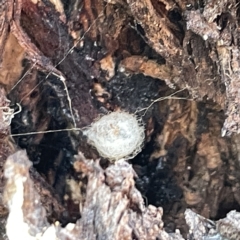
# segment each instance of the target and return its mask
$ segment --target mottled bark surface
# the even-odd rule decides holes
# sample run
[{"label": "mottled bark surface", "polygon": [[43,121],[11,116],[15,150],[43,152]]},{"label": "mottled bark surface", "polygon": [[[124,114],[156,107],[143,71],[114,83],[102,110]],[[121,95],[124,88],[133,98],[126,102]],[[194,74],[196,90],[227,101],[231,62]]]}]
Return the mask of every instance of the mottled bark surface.
[{"label": "mottled bark surface", "polygon": [[[215,220],[225,217],[230,210],[240,210],[240,185],[239,108],[239,5],[233,0],[210,1],[120,0],[72,0],[53,1],[47,0],[1,0],[0,5],[0,95],[0,181],[1,218],[4,225],[8,213],[2,199],[4,184],[3,172],[6,159],[19,148],[26,149],[28,157],[24,156],[26,167],[31,169],[23,174],[30,185],[24,189],[25,194],[34,187],[40,203],[37,208],[47,211],[42,215],[47,227],[56,229],[56,220],[62,224],[58,233],[65,239],[64,227],[70,222],[74,222],[72,239],[86,239],[82,232],[89,234],[88,239],[97,239],[94,229],[105,239],[145,239],[154,239],[158,236],[170,240],[177,228],[186,239],[189,233],[189,228],[194,229],[184,215],[186,208],[190,208],[204,218]],[[87,127],[102,114],[118,110],[134,113],[141,119],[146,130],[143,150],[121,172],[118,184],[114,179],[123,165],[112,166],[106,159],[96,160],[100,157],[97,151],[88,145],[86,137],[82,133],[82,128]],[[85,155],[79,160],[73,157],[80,151]],[[26,203],[34,209],[32,196]],[[107,210],[102,196],[106,196],[109,205]],[[127,187],[119,183],[128,179]],[[23,217],[29,217],[29,213],[23,212]],[[164,210],[158,217],[159,207]],[[157,227],[151,225],[156,219]],[[22,167],[16,166],[16,173]],[[111,225],[110,231],[105,230]]]}]

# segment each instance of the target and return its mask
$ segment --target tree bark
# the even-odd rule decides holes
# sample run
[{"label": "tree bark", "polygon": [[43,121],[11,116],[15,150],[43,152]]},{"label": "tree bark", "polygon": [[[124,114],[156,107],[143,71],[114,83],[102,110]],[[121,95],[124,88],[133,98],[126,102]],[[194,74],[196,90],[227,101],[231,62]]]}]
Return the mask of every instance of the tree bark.
[{"label": "tree bark", "polygon": [[[239,179],[239,132],[240,109],[239,100],[239,5],[233,0],[210,1],[158,0],[72,0],[3,0],[0,4],[0,81],[1,87],[0,104],[0,156],[1,180],[0,193],[2,197],[5,183],[3,175],[5,162],[8,156],[12,165],[16,167],[15,172],[28,179],[25,188],[25,209],[41,209],[41,226],[34,224],[29,212],[23,210],[23,218],[34,230],[30,233],[35,236],[45,228],[54,228],[61,239],[67,239],[67,234],[73,234],[68,239],[98,239],[95,231],[104,239],[154,239],[158,236],[162,239],[182,239],[179,233],[169,234],[163,230],[163,221],[167,232],[173,232],[178,228],[186,239],[189,234],[183,213],[188,207],[203,216],[214,220],[224,217],[227,212],[233,209],[240,210]],[[96,150],[89,146],[81,129],[89,126],[102,114],[118,110],[136,114],[145,126],[146,141],[142,152],[129,162],[133,166],[117,164],[115,169],[105,158],[98,162],[99,156]],[[33,168],[21,151],[19,158],[25,159],[20,165],[13,154],[19,148],[26,149]],[[28,198],[26,193],[33,190],[35,185],[37,199],[42,203],[38,206],[31,205],[32,198]],[[7,217],[7,209],[1,197],[1,215],[4,223]],[[5,200],[11,212],[11,201],[14,195],[8,195]],[[114,181],[114,175],[118,176],[120,168],[119,182],[126,181],[127,187]],[[70,222],[76,222],[71,231],[63,226]],[[7,180],[13,182],[5,188],[6,193],[10,191],[9,187],[15,180],[7,175]],[[52,224],[57,220],[63,224],[62,229]],[[21,173],[21,164],[31,170]],[[103,195],[110,206],[106,211]],[[124,175],[134,170],[138,175]],[[144,207],[142,197],[147,200]],[[89,164],[87,159],[95,159]],[[152,226],[155,220],[158,227]],[[163,216],[159,207],[163,207]],[[73,157],[78,153],[78,159]]]}]

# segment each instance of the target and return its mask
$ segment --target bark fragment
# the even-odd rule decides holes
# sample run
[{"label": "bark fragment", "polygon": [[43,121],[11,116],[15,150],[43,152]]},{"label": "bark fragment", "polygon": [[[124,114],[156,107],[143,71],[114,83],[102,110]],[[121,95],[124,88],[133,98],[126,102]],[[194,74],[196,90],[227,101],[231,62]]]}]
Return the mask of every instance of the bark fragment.
[{"label": "bark fragment", "polygon": [[[144,116],[144,122],[148,122],[146,151],[141,153],[133,160],[134,168],[139,170],[138,187],[151,203],[165,208],[163,218],[168,231],[180,228],[187,232],[183,216],[186,205],[207,218],[218,218],[228,211],[239,207],[239,151],[238,136],[234,139],[234,144],[226,138],[221,138],[220,133],[224,117],[222,112],[225,102],[228,116],[223,129],[224,134],[238,132],[239,113],[238,84],[239,67],[238,36],[238,10],[234,1],[210,1],[206,2],[200,1],[130,1],[106,1],[94,0],[74,1],[68,7],[65,2],[66,24],[61,6],[56,2],[23,0],[22,8],[12,9],[14,1],[8,1],[9,5],[1,5],[1,36],[0,45],[6,49],[7,26],[16,36],[23,49],[16,44],[16,49],[21,50],[14,66],[15,75],[9,74],[11,67],[2,72],[6,87],[10,90],[24,67],[23,80],[12,93],[12,102],[21,102],[22,112],[15,116],[13,127],[15,133],[25,133],[38,131],[42,133],[24,136],[16,139],[20,146],[28,149],[29,155],[35,166],[54,188],[46,186],[46,181],[32,168],[30,172],[41,199],[45,199],[46,214],[53,222],[60,217],[64,208],[59,201],[65,199],[64,186],[67,174],[73,175],[71,169],[72,156],[80,143],[80,148],[96,159],[98,155],[84,143],[84,139],[75,132],[71,136],[71,145],[68,140],[69,134],[44,134],[45,130],[60,130],[72,125],[68,107],[66,103],[66,94],[59,79],[37,72],[29,62],[22,64],[23,53],[28,52],[31,60],[38,60],[38,67],[45,71],[51,71],[53,66],[65,75],[78,127],[89,125],[102,109],[104,113],[110,110],[123,109],[132,113],[139,110],[148,110]],[[101,173],[93,175],[104,179],[96,183],[106,193],[109,189],[100,186],[106,185],[106,172],[96,163],[92,169],[98,168]],[[147,217],[139,218],[146,222],[160,214],[156,208],[148,210]],[[126,201],[132,205],[134,197],[130,193],[118,205],[126,209]],[[191,96],[182,90],[176,94],[163,83],[162,79],[170,86],[189,90]],[[113,196],[111,211],[117,206],[116,200],[118,196]],[[97,203],[92,205],[89,197],[87,205],[92,212]],[[137,221],[138,213],[132,207]],[[83,227],[80,219],[77,226]],[[85,224],[90,229],[96,226]],[[191,99],[197,97],[198,104]],[[118,188],[127,189],[117,183]],[[51,229],[59,228],[56,223]],[[38,162],[44,163],[40,169]],[[99,207],[99,212],[107,209]],[[141,231],[133,233],[141,236]],[[218,103],[212,105],[209,100]],[[116,227],[114,220],[112,228]],[[72,231],[69,226],[66,231]],[[111,237],[115,233],[109,232]],[[106,234],[107,230],[100,233]],[[128,235],[130,230],[126,229]]]},{"label": "bark fragment", "polygon": [[67,239],[131,239],[135,236],[139,239],[156,239],[157,236],[167,240],[176,239],[182,240],[183,239],[179,233],[169,235],[163,230],[162,213],[162,209],[150,205],[146,208],[143,204],[143,200],[140,193],[135,188],[133,178],[135,174],[131,166],[126,162],[122,162],[111,166],[104,171],[97,162],[86,160],[81,153],[78,155],[75,163],[82,172],[88,176],[88,183],[86,199],[80,219],[75,223],[62,228],[56,223],[50,226],[46,218],[46,212],[41,204],[40,197],[34,188],[34,185],[29,174],[30,162],[27,158],[25,151],[19,151],[8,157],[5,166],[5,176],[7,179],[7,185],[5,193],[5,199],[8,205],[9,213],[6,229],[9,240],[16,239],[16,234],[20,233],[13,230],[17,223],[21,228],[21,237],[25,239],[47,239],[46,236],[54,238]]},{"label": "bark fragment", "polygon": [[4,171],[4,165],[6,160],[8,156],[14,152],[16,147],[13,141],[9,139],[10,127],[11,120],[13,117],[13,111],[14,110],[9,107],[9,101],[6,97],[6,93],[4,89],[0,86],[0,217],[0,238],[5,239],[6,239],[5,228],[6,220],[8,212],[6,205],[4,204],[3,195],[4,190],[5,186]]},{"label": "bark fragment", "polygon": [[239,236],[239,221],[240,213],[235,211],[233,211],[229,212],[225,218],[215,222],[205,218],[195,213],[189,209],[188,208],[185,212],[186,221],[190,228],[189,235],[190,239],[191,238],[202,240],[220,239],[236,240],[240,239]]}]

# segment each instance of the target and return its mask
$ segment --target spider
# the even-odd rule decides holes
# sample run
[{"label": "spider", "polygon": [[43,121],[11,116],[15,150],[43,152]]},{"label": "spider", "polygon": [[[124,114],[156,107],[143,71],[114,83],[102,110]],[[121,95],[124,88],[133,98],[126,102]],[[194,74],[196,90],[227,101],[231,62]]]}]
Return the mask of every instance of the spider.
[{"label": "spider", "polygon": [[53,74],[58,77],[62,82],[64,86],[64,90],[66,91],[68,101],[71,115],[75,127],[76,124],[71,105],[71,100],[67,90],[66,79],[64,75],[58,70],[53,65],[51,61],[41,53],[41,52],[31,41],[31,40],[21,27],[20,22],[21,13],[22,5],[22,0],[3,0],[0,6],[0,65],[2,60],[1,57],[3,53],[4,48],[9,32],[9,31],[15,36],[18,41],[20,45],[26,52],[26,58],[33,62],[34,66],[44,71],[50,72],[48,74]]}]

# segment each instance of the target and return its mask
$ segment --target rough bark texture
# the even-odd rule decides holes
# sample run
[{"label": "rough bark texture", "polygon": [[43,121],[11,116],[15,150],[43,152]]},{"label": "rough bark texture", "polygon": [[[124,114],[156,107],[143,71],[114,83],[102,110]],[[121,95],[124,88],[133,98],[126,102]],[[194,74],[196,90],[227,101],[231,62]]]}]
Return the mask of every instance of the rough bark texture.
[{"label": "rough bark texture", "polygon": [[[51,237],[56,235],[61,239],[157,239],[182,239],[174,230],[179,229],[184,238],[200,239],[204,236],[218,235],[234,239],[228,232],[236,228],[233,222],[238,218],[238,213],[230,216],[231,220],[220,220],[216,223],[207,219],[217,220],[224,217],[231,210],[240,210],[240,171],[239,122],[240,118],[239,91],[239,23],[240,15],[239,4],[232,0],[209,1],[159,0],[72,0],[53,1],[47,0],[1,0],[0,5],[0,199],[2,225],[6,224],[8,211],[2,200],[5,182],[3,177],[4,167],[8,184],[5,188],[6,193],[11,192],[6,199],[9,210],[9,222],[13,213],[11,202],[15,196],[21,196],[23,227],[31,229],[32,237],[42,232],[44,227],[48,228]],[[128,163],[112,165],[106,159],[96,160],[100,157],[97,151],[88,145],[86,137],[82,133],[82,128],[90,126],[100,115],[117,110],[125,111],[138,116],[145,128],[145,140],[143,150]],[[191,225],[192,218],[197,220],[204,230],[198,231],[196,226]],[[17,186],[15,174],[19,174],[23,185]],[[26,149],[28,158],[22,150],[11,156],[19,148]],[[212,222],[207,232],[204,222]],[[40,211],[41,215],[37,221],[34,214]],[[225,235],[224,226],[231,226]],[[84,156],[73,157],[82,151]],[[187,207],[201,215],[195,215]],[[2,237],[7,238],[3,230]]]},{"label": "rough bark texture", "polygon": [[[29,168],[32,164],[27,158],[25,151],[18,151],[7,159],[5,166],[5,176],[7,180],[6,186],[5,197],[8,207],[10,211],[6,227],[6,231],[9,239],[14,239],[18,238],[25,239],[55,239],[109,239],[130,239],[134,238],[150,240],[158,238],[169,240],[174,239],[183,239],[179,233],[169,235],[163,231],[162,213],[162,209],[150,205],[146,208],[143,204],[143,200],[140,193],[134,186],[134,172],[131,166],[126,162],[119,163],[108,168],[104,171],[97,162],[86,160],[81,154],[77,156],[75,163],[77,172],[80,171],[88,176],[87,192],[81,218],[74,224],[67,225],[66,228],[62,228],[56,224],[50,226],[47,221],[45,209],[41,205],[40,197],[34,188],[34,185],[29,174]],[[21,226],[21,233],[16,231],[12,231],[16,225]]]}]

